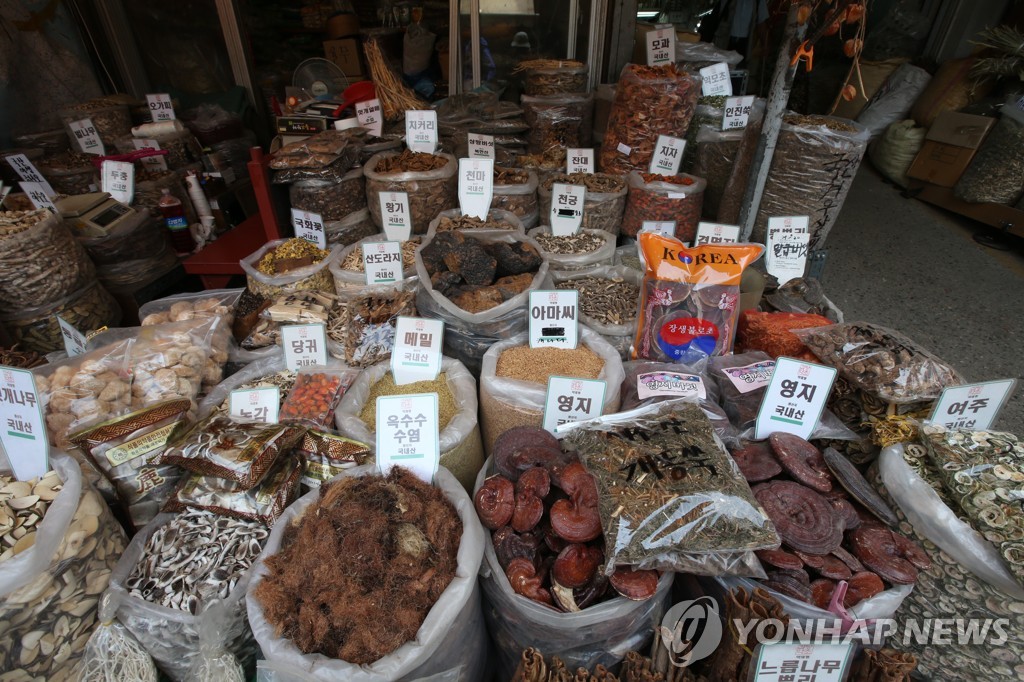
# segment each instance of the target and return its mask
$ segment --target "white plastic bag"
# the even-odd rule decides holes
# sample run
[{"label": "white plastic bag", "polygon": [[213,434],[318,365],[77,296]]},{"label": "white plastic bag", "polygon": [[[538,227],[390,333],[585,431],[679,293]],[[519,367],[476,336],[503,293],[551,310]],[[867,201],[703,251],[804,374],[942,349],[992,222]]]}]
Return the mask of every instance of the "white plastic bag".
[{"label": "white plastic bag", "polygon": [[396,155],[400,152],[386,151],[371,157],[363,166],[366,179],[367,205],[376,226],[382,228],[380,197],[381,193],[404,192],[408,194],[408,210],[413,234],[425,234],[429,224],[439,211],[456,207],[458,203],[457,196],[458,182],[457,178],[458,160],[450,154],[437,154],[449,160],[447,164],[439,169],[421,172],[400,172],[381,174],[376,171],[379,162],[385,158]]},{"label": "white plastic bag", "polygon": [[373,222],[368,208],[364,208],[345,216],[338,221],[329,221],[324,223],[327,241],[330,246],[346,246],[367,237],[378,233],[378,228]]},{"label": "white plastic bag", "polygon": [[[603,239],[604,243],[594,251],[580,254],[562,254],[542,249],[541,254],[546,258],[553,276],[555,271],[576,271],[597,266],[611,265],[614,260],[616,241],[610,234],[602,230],[585,229],[580,231],[581,234],[587,234]],[[530,230],[527,235],[536,240],[539,235],[551,235],[551,229],[548,225],[543,224]]]},{"label": "white plastic bag", "polygon": [[337,246],[331,247],[329,255],[319,262],[298,268],[289,272],[275,275],[268,275],[258,270],[256,266],[266,253],[276,248],[289,240],[282,239],[269,242],[252,254],[241,260],[240,264],[247,277],[248,288],[254,292],[267,297],[273,297],[279,294],[306,289],[311,289],[331,293],[331,281],[329,267],[340,257],[341,249]]},{"label": "white plastic bag", "polygon": [[[385,241],[389,241],[386,235],[378,233],[364,238],[343,248],[337,260],[331,264],[330,271],[333,277],[335,291],[340,295],[346,295],[367,288],[365,271],[345,269],[342,266],[352,253],[361,252],[364,244],[371,244]],[[415,284],[416,268],[412,265],[403,268],[401,285],[406,286],[411,286]],[[417,241],[423,238],[414,236],[412,241]]]},{"label": "white plastic bag", "polygon": [[116,607],[108,594],[101,597],[98,615],[100,623],[93,632],[86,645],[80,665],[77,671],[79,682],[158,682],[158,671],[151,657],[128,630],[115,619]]},{"label": "white plastic bag", "polygon": [[[527,182],[519,184],[494,184],[491,204],[490,208],[508,210],[517,215],[523,223],[525,230],[534,227],[538,212],[537,193],[539,182],[537,174],[531,170],[523,170],[527,175]],[[533,219],[534,223],[528,223],[529,219]]]},{"label": "white plastic bag", "polygon": [[[578,173],[570,175],[558,170],[538,184],[538,222],[549,223],[553,195],[552,188],[555,183],[586,186],[583,217],[581,225],[583,229],[603,230],[615,236],[619,236],[623,213],[627,202],[628,185],[624,177],[605,173],[588,174]],[[618,188],[612,191],[593,191],[591,187]]]},{"label": "white plastic bag", "polygon": [[[443,357],[440,371],[445,374],[449,388],[459,409],[439,435],[440,465],[449,470],[459,481],[467,491],[471,491],[478,472],[483,464],[484,458],[478,422],[477,382],[462,363],[455,359]],[[363,371],[348,390],[336,410],[336,422],[338,430],[346,437],[368,444],[374,449],[375,435],[360,418],[374,384],[390,372],[390,364],[386,362],[378,364]]]},{"label": "white plastic bag", "polygon": [[[274,528],[254,570],[246,600],[252,630],[268,662],[278,668],[275,680],[320,680],[327,682],[344,679],[348,682],[381,682],[418,680],[436,675],[449,680],[448,671],[454,671],[450,678],[455,682],[476,682],[484,678],[487,654],[486,631],[483,626],[476,578],[480,568],[485,541],[485,535],[471,500],[457,480],[442,467],[435,476],[434,485],[441,489],[454,506],[462,521],[463,532],[458,551],[458,568],[454,578],[428,613],[414,640],[404,644],[390,654],[369,665],[360,666],[319,654],[303,655],[290,640],[279,638],[263,615],[263,610],[253,593],[266,574],[265,560],[280,550],[284,535],[296,519],[319,498],[320,490],[315,490],[299,499],[288,508]],[[345,471],[336,478],[371,475],[376,471],[371,465]]]}]

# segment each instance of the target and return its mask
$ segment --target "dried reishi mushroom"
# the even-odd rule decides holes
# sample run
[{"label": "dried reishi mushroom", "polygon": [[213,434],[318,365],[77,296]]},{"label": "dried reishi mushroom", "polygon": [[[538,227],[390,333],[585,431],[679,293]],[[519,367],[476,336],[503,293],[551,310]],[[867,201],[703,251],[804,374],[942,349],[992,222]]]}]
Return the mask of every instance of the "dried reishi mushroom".
[{"label": "dried reishi mushroom", "polygon": [[784,469],[797,481],[819,492],[823,493],[832,490],[832,477],[820,451],[811,443],[795,435],[782,432],[775,432],[768,438],[777,459]]},{"label": "dried reishi mushroom", "polygon": [[604,574],[599,572],[591,583],[582,588],[578,589],[574,592],[575,600],[580,609],[584,609],[596,603],[608,592],[609,582],[607,578]]},{"label": "dried reishi mushroom", "polygon": [[[833,448],[826,448],[823,454],[824,462],[845,491],[879,519],[890,526],[895,527],[899,524],[898,518],[889,506],[880,496],[873,487],[847,458]],[[847,526],[848,529],[856,526]]]},{"label": "dried reishi mushroom", "polygon": [[820,555],[828,554],[838,548],[843,538],[842,523],[835,515],[829,502],[816,492],[798,483],[787,481],[774,481],[757,485],[752,489],[756,498],[770,518],[783,542],[794,550]]},{"label": "dried reishi mushroom", "polygon": [[551,528],[558,536],[570,542],[583,543],[596,539],[601,533],[601,526],[598,508],[598,495],[595,481],[580,463],[576,462],[563,470],[558,482],[561,488],[568,494],[569,498],[555,502],[550,511]]},{"label": "dried reishi mushroom", "polygon": [[769,580],[778,580],[782,576],[795,580],[801,584],[809,587],[810,583],[810,577],[806,570],[801,569],[795,570],[788,570],[780,569],[766,573]]},{"label": "dried reishi mushroom", "polygon": [[927,568],[931,564],[926,555],[917,545],[889,529],[878,526],[863,526],[849,533],[850,544],[855,555],[866,567],[891,583],[900,584],[913,584],[917,579],[918,567]]},{"label": "dried reishi mushroom", "polygon": [[772,453],[771,449],[767,444],[759,442],[749,442],[732,452],[732,456],[745,479],[751,483],[767,480],[779,475],[784,470]]},{"label": "dried reishi mushroom", "polygon": [[543,502],[538,498],[529,492],[525,492],[516,496],[515,507],[512,517],[511,524],[512,528],[517,532],[524,533],[533,529],[540,523],[544,513],[544,509]]},{"label": "dried reishi mushroom", "polygon": [[554,564],[552,571],[553,580],[563,586],[573,589],[583,587],[592,580],[603,561],[603,552],[599,549],[585,545],[573,543],[561,551]]},{"label": "dried reishi mushroom", "polygon": [[879,576],[872,572],[865,571],[854,574],[849,580],[846,594],[843,600],[844,607],[849,608],[864,600],[874,596],[882,592],[885,588],[883,581]]},{"label": "dried reishi mushroom", "polygon": [[618,594],[631,600],[640,601],[648,599],[656,594],[659,578],[657,571],[651,570],[639,570],[628,567],[618,567],[608,580]]},{"label": "dried reishi mushroom", "polygon": [[849,552],[841,547],[832,552],[832,556],[834,556],[844,563],[853,573],[861,572],[865,570],[863,564],[854,556]]},{"label": "dried reishi mushroom", "polygon": [[801,570],[804,564],[803,560],[797,555],[793,554],[781,549],[775,549],[773,550],[759,550],[755,552],[756,555],[761,562],[777,568],[789,570]]},{"label": "dried reishi mushroom", "polygon": [[804,602],[810,602],[812,598],[809,581],[806,585],[800,580],[792,576],[785,573],[771,573],[767,580],[762,581],[764,587]]},{"label": "dried reishi mushroom", "polygon": [[541,580],[537,575],[536,569],[533,563],[523,558],[515,558],[506,569],[506,575],[514,592],[532,600],[549,605],[553,603],[550,592],[542,587]]},{"label": "dried reishi mushroom", "polygon": [[506,569],[515,558],[524,558],[533,563],[537,557],[537,553],[541,540],[531,534],[521,535],[517,534],[511,527],[506,526],[494,532],[492,538],[496,555],[501,566]]},{"label": "dried reishi mushroom", "polygon": [[847,499],[838,497],[829,497],[826,498],[832,507],[837,517],[841,519],[844,526],[844,530],[853,530],[861,525],[861,519],[856,507],[852,502]]},{"label": "dried reishi mushroom", "polygon": [[539,467],[534,467],[523,472],[515,485],[515,489],[517,494],[528,492],[540,499],[546,498],[550,491],[550,475],[546,469]]},{"label": "dried reishi mushroom", "polygon": [[836,585],[835,581],[823,578],[820,578],[812,582],[810,586],[813,604],[820,609],[827,610],[830,604],[832,595],[834,592]]},{"label": "dried reishi mushroom", "polygon": [[536,466],[544,466],[561,457],[561,452],[558,440],[551,433],[536,427],[521,426],[510,429],[501,434],[495,441],[492,453],[497,470],[515,482],[523,470]]},{"label": "dried reishi mushroom", "polygon": [[514,484],[503,476],[496,475],[487,478],[474,496],[474,504],[483,525],[492,530],[496,530],[508,524],[512,518],[515,507]]}]

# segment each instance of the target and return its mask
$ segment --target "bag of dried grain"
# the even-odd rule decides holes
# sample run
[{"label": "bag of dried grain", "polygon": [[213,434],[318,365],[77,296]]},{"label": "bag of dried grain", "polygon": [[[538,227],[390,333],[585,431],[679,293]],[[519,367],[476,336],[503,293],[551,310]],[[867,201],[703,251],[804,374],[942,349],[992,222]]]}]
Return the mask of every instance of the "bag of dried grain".
[{"label": "bag of dried grain", "polygon": [[484,355],[480,379],[480,414],[486,452],[490,452],[498,436],[515,426],[542,426],[548,380],[552,376],[602,380],[606,384],[602,415],[619,410],[620,390],[624,374],[619,352],[597,333],[581,325],[579,346],[575,349],[529,348],[527,333],[519,334],[491,346]]},{"label": "bag of dried grain", "polygon": [[345,436],[369,444],[376,443],[376,398],[380,396],[423,393],[437,393],[439,408],[439,437],[440,465],[448,469],[469,492],[483,463],[484,458],[478,421],[477,385],[473,377],[461,362],[444,356],[439,376],[434,381],[423,381],[401,386],[396,385],[388,363],[380,363],[363,371],[345,394],[336,412],[337,429]]},{"label": "bag of dried grain", "polygon": [[[386,655],[370,663],[359,665],[318,653],[303,654],[291,639],[280,635],[267,619],[264,607],[257,595],[261,585],[269,576],[267,561],[282,550],[286,534],[294,535],[307,510],[324,499],[323,489],[311,492],[289,507],[274,528],[249,583],[246,601],[252,630],[269,664],[277,669],[275,680],[329,680],[345,679],[354,682],[383,682],[391,680],[439,679],[466,682],[483,679],[487,656],[487,638],[482,616],[477,578],[484,549],[485,537],[471,500],[456,479],[442,467],[435,476],[435,484],[454,508],[461,522],[462,532],[457,552],[455,575],[433,604],[412,640],[405,642]],[[353,477],[366,477],[376,474],[373,466],[365,466],[346,471],[333,480],[332,486]]]}]

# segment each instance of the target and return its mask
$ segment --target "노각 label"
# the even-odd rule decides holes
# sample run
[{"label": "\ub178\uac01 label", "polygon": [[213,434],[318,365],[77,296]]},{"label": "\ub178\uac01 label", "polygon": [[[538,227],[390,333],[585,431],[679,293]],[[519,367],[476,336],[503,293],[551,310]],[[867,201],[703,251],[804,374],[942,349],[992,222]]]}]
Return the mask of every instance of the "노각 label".
[{"label": "\ub178\uac01 label", "polygon": [[280,403],[280,387],[272,386],[249,389],[241,389],[233,390],[230,394],[229,412],[232,417],[247,420],[271,424],[278,424]]}]

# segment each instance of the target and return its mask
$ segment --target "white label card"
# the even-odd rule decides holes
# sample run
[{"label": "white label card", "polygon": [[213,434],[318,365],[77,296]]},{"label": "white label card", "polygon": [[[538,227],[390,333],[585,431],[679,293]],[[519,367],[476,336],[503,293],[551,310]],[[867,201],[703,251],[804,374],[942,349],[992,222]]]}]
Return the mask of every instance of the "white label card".
[{"label": "white label card", "polygon": [[8,186],[5,187],[1,181],[0,184],[0,205],[2,205],[5,200],[10,193],[12,188]]},{"label": "white label card", "polygon": [[407,192],[380,192],[379,198],[382,226],[385,234],[389,240],[404,242],[409,240],[412,231],[409,199]]},{"label": "white label card", "polygon": [[825,644],[819,643],[805,644],[773,643],[759,645],[756,664],[751,671],[751,678],[759,682],[790,682],[794,680],[806,680],[810,682],[840,682],[844,677],[852,649],[852,643],[834,644]]},{"label": "white label card", "polygon": [[325,324],[306,324],[304,325],[285,325],[281,327],[281,333],[287,369],[295,371],[304,367],[315,366],[325,366],[327,362],[327,350]]},{"label": "white label card", "polygon": [[666,28],[646,32],[646,50],[648,66],[658,66],[666,64],[675,63],[676,47],[676,36],[674,28]]},{"label": "white label card", "polygon": [[166,93],[159,93],[155,94],[147,94],[146,98],[153,122],[176,120],[176,116],[170,95]]},{"label": "white label card", "polygon": [[76,121],[70,123],[69,126],[75,138],[80,150],[84,153],[96,155],[105,155],[105,148],[91,119],[86,118]]},{"label": "white label card", "polygon": [[670,237],[675,237],[677,226],[677,221],[642,221],[641,232],[649,232],[659,234]]},{"label": "white label card", "polygon": [[1000,412],[1012,393],[1016,385],[1016,379],[1008,379],[949,387],[944,389],[929,419],[933,423],[942,425],[949,429],[989,430],[994,424]]},{"label": "white label card", "polygon": [[251,421],[273,424],[278,423],[280,403],[280,389],[276,386],[248,389],[241,389],[233,390],[230,394],[229,412],[231,417]]},{"label": "white label card", "polygon": [[490,135],[474,133],[468,133],[467,137],[468,143],[468,154],[470,159],[495,159],[495,147],[494,136]]},{"label": "white label card", "polygon": [[749,115],[755,100],[755,96],[739,96],[737,97],[728,97],[725,102],[722,126],[722,130],[727,130],[742,129],[747,126]]},{"label": "white label card", "polygon": [[56,318],[61,332],[66,353],[70,357],[81,355],[86,351],[87,340],[84,334],[83,334],[60,316],[56,314]]},{"label": "white label card", "polygon": [[439,444],[438,397],[436,393],[392,396],[379,396],[376,401],[376,461],[378,470],[385,475],[395,466],[401,466],[410,470],[424,481],[431,483],[438,468],[440,455]]},{"label": "white label card", "polygon": [[704,68],[700,69],[700,75],[702,79],[702,94],[705,96],[733,96],[732,86],[728,64],[721,62]]},{"label": "white label card", "polygon": [[795,216],[791,217],[773,217],[768,220],[765,256],[765,267],[768,273],[776,277],[780,286],[793,279],[803,277],[808,256],[809,235],[809,220],[807,216]]},{"label": "white label card", "polygon": [[[153,156],[140,158],[139,161],[143,166],[150,170],[169,170],[164,155]],[[133,138],[133,146],[138,150],[150,149],[155,150],[160,150],[161,148],[156,140],[150,139]]]},{"label": "white label card", "polygon": [[766,387],[770,383],[775,367],[775,360],[767,360],[740,367],[728,367],[722,368],[723,372],[736,389],[743,394]]},{"label": "white label card", "polygon": [[698,224],[694,242],[694,247],[709,244],[733,244],[737,243],[739,236],[739,226],[733,225],[705,222],[701,221]]},{"label": "white label card", "polygon": [[587,380],[567,377],[553,376],[549,378],[544,410],[543,428],[553,433],[555,428],[563,424],[595,418],[601,416],[606,388],[606,382],[599,380]]},{"label": "white label card", "polygon": [[21,481],[44,475],[49,470],[48,459],[49,447],[41,403],[37,394],[33,374],[26,370],[0,366],[0,442],[3,446],[15,477]]},{"label": "white label card", "polygon": [[55,213],[57,212],[56,208],[46,190],[41,183],[25,182],[19,182],[20,187],[36,209],[46,208]]},{"label": "white label card", "polygon": [[56,193],[40,172],[38,170],[24,154],[16,154],[5,157],[6,161],[18,174],[22,181],[36,183],[42,185],[48,196],[53,197]]},{"label": "white label card", "polygon": [[380,242],[367,242],[362,244],[364,267],[367,285],[394,283],[403,277],[403,266],[401,248],[401,243],[397,241],[382,241]]},{"label": "white label card", "polygon": [[326,233],[321,214],[292,208],[291,211],[295,236],[313,244],[322,249],[327,249],[327,242]]},{"label": "white label card", "polygon": [[433,154],[436,150],[438,141],[437,120],[436,110],[410,110],[405,112],[406,126],[406,144],[411,151],[429,153]]},{"label": "white label card", "polygon": [[785,432],[809,439],[816,426],[829,395],[837,372],[834,368],[784,357],[779,357],[761,405],[756,421],[756,440],[763,440],[775,432]]},{"label": "white label card", "polygon": [[593,174],[595,169],[594,154],[594,148],[569,148],[567,151],[567,166],[566,171],[568,174],[579,173],[584,173]]},{"label": "white label card", "polygon": [[686,143],[684,139],[663,135],[658,135],[654,154],[649,165],[649,173],[672,176],[678,173]]},{"label": "white label card", "polygon": [[372,99],[363,102],[357,103],[355,107],[358,123],[369,132],[371,136],[380,137],[382,130],[383,118],[381,104],[379,99]]},{"label": "white label card", "polygon": [[643,400],[654,397],[691,398],[702,400],[706,400],[707,394],[702,378],[698,375],[675,372],[668,372],[661,371],[644,373],[637,376],[637,385],[638,399]]},{"label": "white label card", "polygon": [[549,216],[551,232],[553,236],[566,236],[576,234],[580,229],[582,222],[586,193],[586,186],[560,183],[553,183],[552,188],[552,197],[551,208]]},{"label": "white label card", "polygon": [[444,322],[440,320],[409,317],[399,317],[396,324],[394,345],[391,356],[391,369],[396,385],[405,385],[420,381],[431,381],[436,379],[441,370],[444,329]]},{"label": "white label card", "polygon": [[135,180],[135,169],[133,163],[106,160],[102,162],[101,175],[101,185],[102,191],[109,193],[113,199],[130,206],[134,198]]},{"label": "white label card", "polygon": [[529,318],[529,344],[531,348],[546,347],[574,349],[578,346],[579,306],[579,292],[575,290],[530,291],[528,312]]},{"label": "white label card", "polygon": [[493,195],[493,183],[494,161],[490,159],[459,159],[458,193],[461,211],[465,215],[473,216],[486,221]]}]

